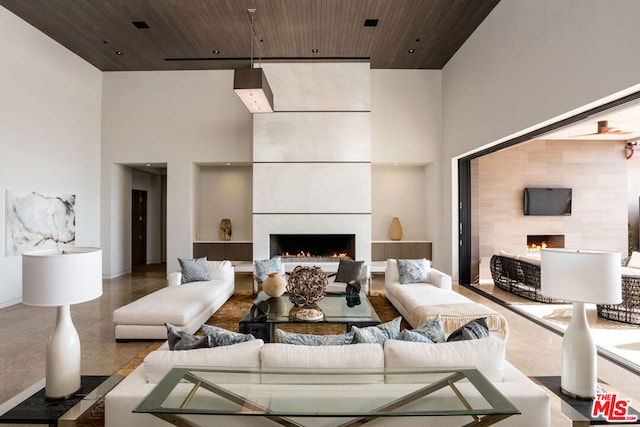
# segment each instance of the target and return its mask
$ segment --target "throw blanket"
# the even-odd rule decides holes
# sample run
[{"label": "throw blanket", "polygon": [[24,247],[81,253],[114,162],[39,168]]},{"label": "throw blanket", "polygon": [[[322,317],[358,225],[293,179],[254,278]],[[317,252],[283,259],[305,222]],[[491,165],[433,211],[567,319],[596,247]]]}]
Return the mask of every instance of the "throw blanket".
[{"label": "throw blanket", "polygon": [[457,303],[455,304],[437,304],[420,306],[415,309],[413,315],[414,325],[421,325],[430,320],[436,317],[439,312],[445,332],[449,334],[468,322],[485,316],[490,330],[498,331],[503,334],[503,339],[506,343],[508,336],[508,327],[506,319],[500,314],[486,306],[476,303]]}]

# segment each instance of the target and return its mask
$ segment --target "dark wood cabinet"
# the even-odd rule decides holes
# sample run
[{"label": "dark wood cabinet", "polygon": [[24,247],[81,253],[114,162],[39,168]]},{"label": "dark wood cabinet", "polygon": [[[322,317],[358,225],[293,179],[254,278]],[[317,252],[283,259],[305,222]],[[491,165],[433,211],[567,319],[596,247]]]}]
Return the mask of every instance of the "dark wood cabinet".
[{"label": "dark wood cabinet", "polygon": [[384,261],[390,258],[399,259],[408,259],[425,258],[430,260],[432,257],[432,243],[427,241],[380,241],[376,242],[372,242],[372,261]]},{"label": "dark wood cabinet", "polygon": [[207,257],[208,260],[221,260],[244,261],[253,261],[253,248],[251,242],[193,242],[193,253],[195,258],[203,257]]}]

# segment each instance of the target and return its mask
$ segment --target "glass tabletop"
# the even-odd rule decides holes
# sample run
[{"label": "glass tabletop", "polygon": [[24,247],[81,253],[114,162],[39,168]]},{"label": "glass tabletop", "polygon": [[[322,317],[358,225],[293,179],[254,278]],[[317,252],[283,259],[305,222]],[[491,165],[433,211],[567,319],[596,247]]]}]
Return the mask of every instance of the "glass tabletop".
[{"label": "glass tabletop", "polygon": [[212,415],[263,416],[281,421],[286,419],[286,425],[304,425],[295,422],[296,417],[320,417],[351,418],[350,422],[340,425],[360,424],[364,418],[415,416],[470,416],[483,421],[485,426],[520,412],[475,368],[429,369],[383,369],[379,370],[291,369],[225,369],[174,367],[144,400],[133,411],[152,414],[164,419],[185,415]]},{"label": "glass tabletop", "polygon": [[[381,321],[364,292],[355,295],[339,294],[328,294],[311,308],[321,311],[322,318],[313,321],[329,323],[350,323],[365,322],[372,323]],[[259,318],[255,318],[252,314],[251,310],[248,310],[239,321],[239,323],[254,322],[281,323],[303,321],[296,317],[296,313],[309,307],[302,308],[298,308],[290,301],[286,295],[278,297],[268,297],[264,292],[260,292],[255,300],[260,301],[266,301],[269,307],[266,317]]]}]

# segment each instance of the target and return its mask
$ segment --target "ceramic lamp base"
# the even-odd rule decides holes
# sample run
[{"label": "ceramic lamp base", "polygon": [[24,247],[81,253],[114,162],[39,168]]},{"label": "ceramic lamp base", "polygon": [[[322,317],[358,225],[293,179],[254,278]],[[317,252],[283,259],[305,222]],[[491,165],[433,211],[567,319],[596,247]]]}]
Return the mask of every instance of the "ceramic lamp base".
[{"label": "ceramic lamp base", "polygon": [[71,319],[69,304],[57,307],[56,323],[47,343],[46,358],[46,369],[45,398],[49,400],[65,400],[71,397],[81,389],[81,351],[79,337]]}]

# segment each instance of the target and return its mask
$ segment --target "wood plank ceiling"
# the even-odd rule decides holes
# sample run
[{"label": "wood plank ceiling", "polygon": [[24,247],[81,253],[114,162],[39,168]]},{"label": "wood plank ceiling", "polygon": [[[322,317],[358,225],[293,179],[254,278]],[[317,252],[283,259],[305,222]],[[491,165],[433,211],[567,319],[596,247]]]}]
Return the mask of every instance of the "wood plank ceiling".
[{"label": "wood plank ceiling", "polygon": [[[441,69],[497,4],[500,0],[0,0],[1,5],[103,71],[214,69],[231,69],[249,66],[251,54],[251,24],[247,9],[255,9],[257,42],[254,57],[261,56],[262,62],[331,61],[368,61],[373,69]],[[377,20],[377,26],[365,25],[368,20]]]}]

